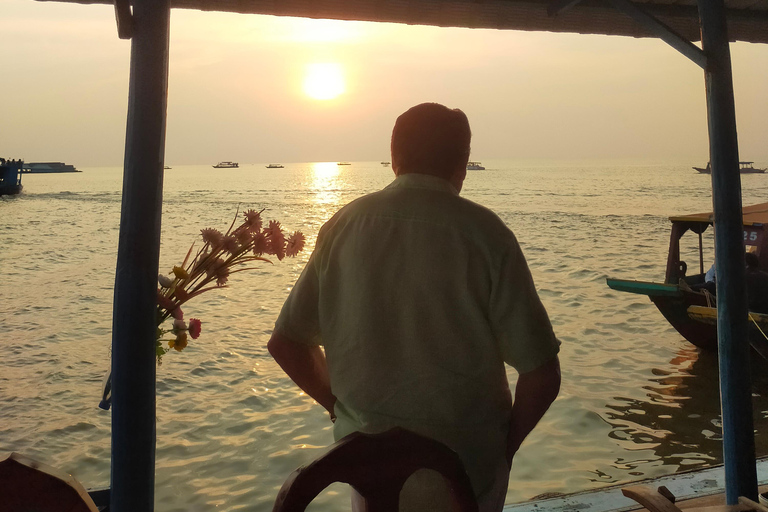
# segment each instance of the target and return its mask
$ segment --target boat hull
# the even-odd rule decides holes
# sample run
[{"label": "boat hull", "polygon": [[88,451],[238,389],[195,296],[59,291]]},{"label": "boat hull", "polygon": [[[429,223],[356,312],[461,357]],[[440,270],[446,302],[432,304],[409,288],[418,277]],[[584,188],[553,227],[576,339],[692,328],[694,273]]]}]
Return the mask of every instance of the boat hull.
[{"label": "boat hull", "polygon": [[8,186],[0,186],[0,196],[5,195],[15,195],[20,193],[23,189],[23,185],[12,185]]},{"label": "boat hull", "polygon": [[[762,169],[751,167],[745,167],[739,169],[739,174],[761,174],[766,172],[766,169]],[[704,168],[692,167],[698,172],[704,174],[711,174],[711,168]]]},{"label": "boat hull", "polygon": [[[647,295],[664,317],[681,336],[694,345],[704,350],[717,351],[718,347],[718,340],[716,316],[716,309],[713,304],[708,303],[706,296],[702,293],[680,289],[680,287],[672,284],[612,279],[608,278],[607,285],[614,290],[639,294]],[[762,332],[768,333],[768,315],[751,313],[749,328],[750,341],[759,353],[768,359],[768,341]]]},{"label": "boat hull", "polygon": [[706,296],[701,293],[681,290],[679,286],[673,284],[614,279],[608,278],[607,285],[614,290],[639,294],[648,296],[667,321],[688,341],[698,347],[708,350],[717,350],[717,331],[716,326],[692,319],[688,314],[688,307],[693,306],[708,306]]},{"label": "boat hull", "polygon": [[707,306],[706,299],[703,295],[696,293],[685,293],[680,297],[658,296],[650,296],[651,300],[664,317],[675,329],[681,335],[692,344],[702,349],[716,351],[718,338],[716,325],[705,323],[692,319],[688,314],[688,308],[692,306]]}]

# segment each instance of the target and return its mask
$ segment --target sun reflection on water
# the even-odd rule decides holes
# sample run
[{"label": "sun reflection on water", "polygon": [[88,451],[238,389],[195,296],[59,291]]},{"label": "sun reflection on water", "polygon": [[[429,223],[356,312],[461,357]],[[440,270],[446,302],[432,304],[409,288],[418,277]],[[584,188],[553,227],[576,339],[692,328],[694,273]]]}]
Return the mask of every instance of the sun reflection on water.
[{"label": "sun reflection on water", "polygon": [[318,205],[337,205],[341,196],[341,192],[344,184],[339,167],[335,162],[316,162],[311,164],[311,189],[315,195],[314,202]]}]

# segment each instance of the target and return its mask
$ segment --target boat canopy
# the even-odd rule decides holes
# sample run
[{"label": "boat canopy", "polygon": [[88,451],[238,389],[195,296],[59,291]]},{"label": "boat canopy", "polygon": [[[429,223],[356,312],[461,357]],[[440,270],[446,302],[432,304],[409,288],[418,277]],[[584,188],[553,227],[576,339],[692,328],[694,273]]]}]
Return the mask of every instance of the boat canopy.
[{"label": "boat canopy", "polygon": [[[762,203],[754,205],[748,206],[742,208],[743,220],[743,225],[747,226],[768,224],[768,203]],[[694,214],[670,217],[670,221],[674,223],[688,222],[697,223],[702,223],[713,224],[714,216],[712,212]]]},{"label": "boat canopy", "polygon": [[[640,37],[659,37],[659,34],[616,7],[617,1],[607,2],[594,0],[384,0],[170,0],[171,7],[199,10],[329,19],[401,23],[432,26],[562,32]],[[729,40],[768,44],[768,3],[764,0],[723,0],[727,21],[727,31]],[[702,37],[697,0],[639,0],[643,12],[655,17],[683,39],[689,41],[698,41]],[[112,0],[55,0],[73,3],[115,5],[123,2]]]}]

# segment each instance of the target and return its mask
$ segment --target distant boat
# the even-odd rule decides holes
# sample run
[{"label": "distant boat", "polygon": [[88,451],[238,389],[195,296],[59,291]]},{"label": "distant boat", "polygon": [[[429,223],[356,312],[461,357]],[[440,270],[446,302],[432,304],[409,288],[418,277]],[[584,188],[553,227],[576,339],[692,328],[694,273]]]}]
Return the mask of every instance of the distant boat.
[{"label": "distant boat", "polygon": [[223,161],[218,163],[218,164],[213,166],[213,168],[239,168],[239,164],[236,162],[227,161]]},{"label": "distant boat", "polygon": [[22,172],[37,173],[58,173],[77,172],[81,172],[72,165],[59,162],[31,162],[23,164],[22,168]]},{"label": "distant boat", "polygon": [[[739,170],[740,174],[766,173],[766,169],[760,169],[753,166],[754,162],[745,161],[743,162],[739,162]],[[697,172],[704,174],[711,174],[711,164],[709,161],[705,168],[693,167]]]},{"label": "distant boat", "polygon": [[167,169],[165,170],[169,169],[173,169],[169,166],[164,166],[164,169]]},{"label": "distant boat", "polygon": [[475,162],[469,161],[466,168],[468,170],[485,170],[485,169],[484,165],[483,167],[480,162]]},{"label": "distant boat", "polygon": [[350,163],[348,162],[337,162],[337,165],[350,165]]},{"label": "distant boat", "polygon": [[281,164],[272,163],[272,164],[267,165],[266,168],[283,168],[285,167]]},{"label": "distant boat", "polygon": [[0,158],[0,196],[5,195],[19,194],[23,187],[21,183],[21,170],[24,162],[20,160],[7,160],[3,158]]},{"label": "distant boat", "polygon": [[388,166],[392,163],[388,161],[382,161],[381,164],[383,166]]}]

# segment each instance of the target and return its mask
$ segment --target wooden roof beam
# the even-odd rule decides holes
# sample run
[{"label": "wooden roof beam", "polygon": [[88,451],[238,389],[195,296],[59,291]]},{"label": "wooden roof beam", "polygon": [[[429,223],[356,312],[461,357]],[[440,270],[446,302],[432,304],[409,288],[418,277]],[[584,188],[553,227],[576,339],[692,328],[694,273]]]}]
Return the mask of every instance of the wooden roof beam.
[{"label": "wooden roof beam", "polygon": [[[629,0],[610,0],[615,8],[623,12],[642,25],[702,68],[706,70],[707,62],[707,57],[703,50],[702,50],[672,29],[648,13],[636,4]],[[575,3],[581,0],[570,0]],[[558,1],[567,1],[565,0],[555,0]]]},{"label": "wooden roof beam", "polygon": [[114,4],[117,27],[118,35],[119,39],[131,39],[133,31],[133,20],[129,0],[114,0]]}]

